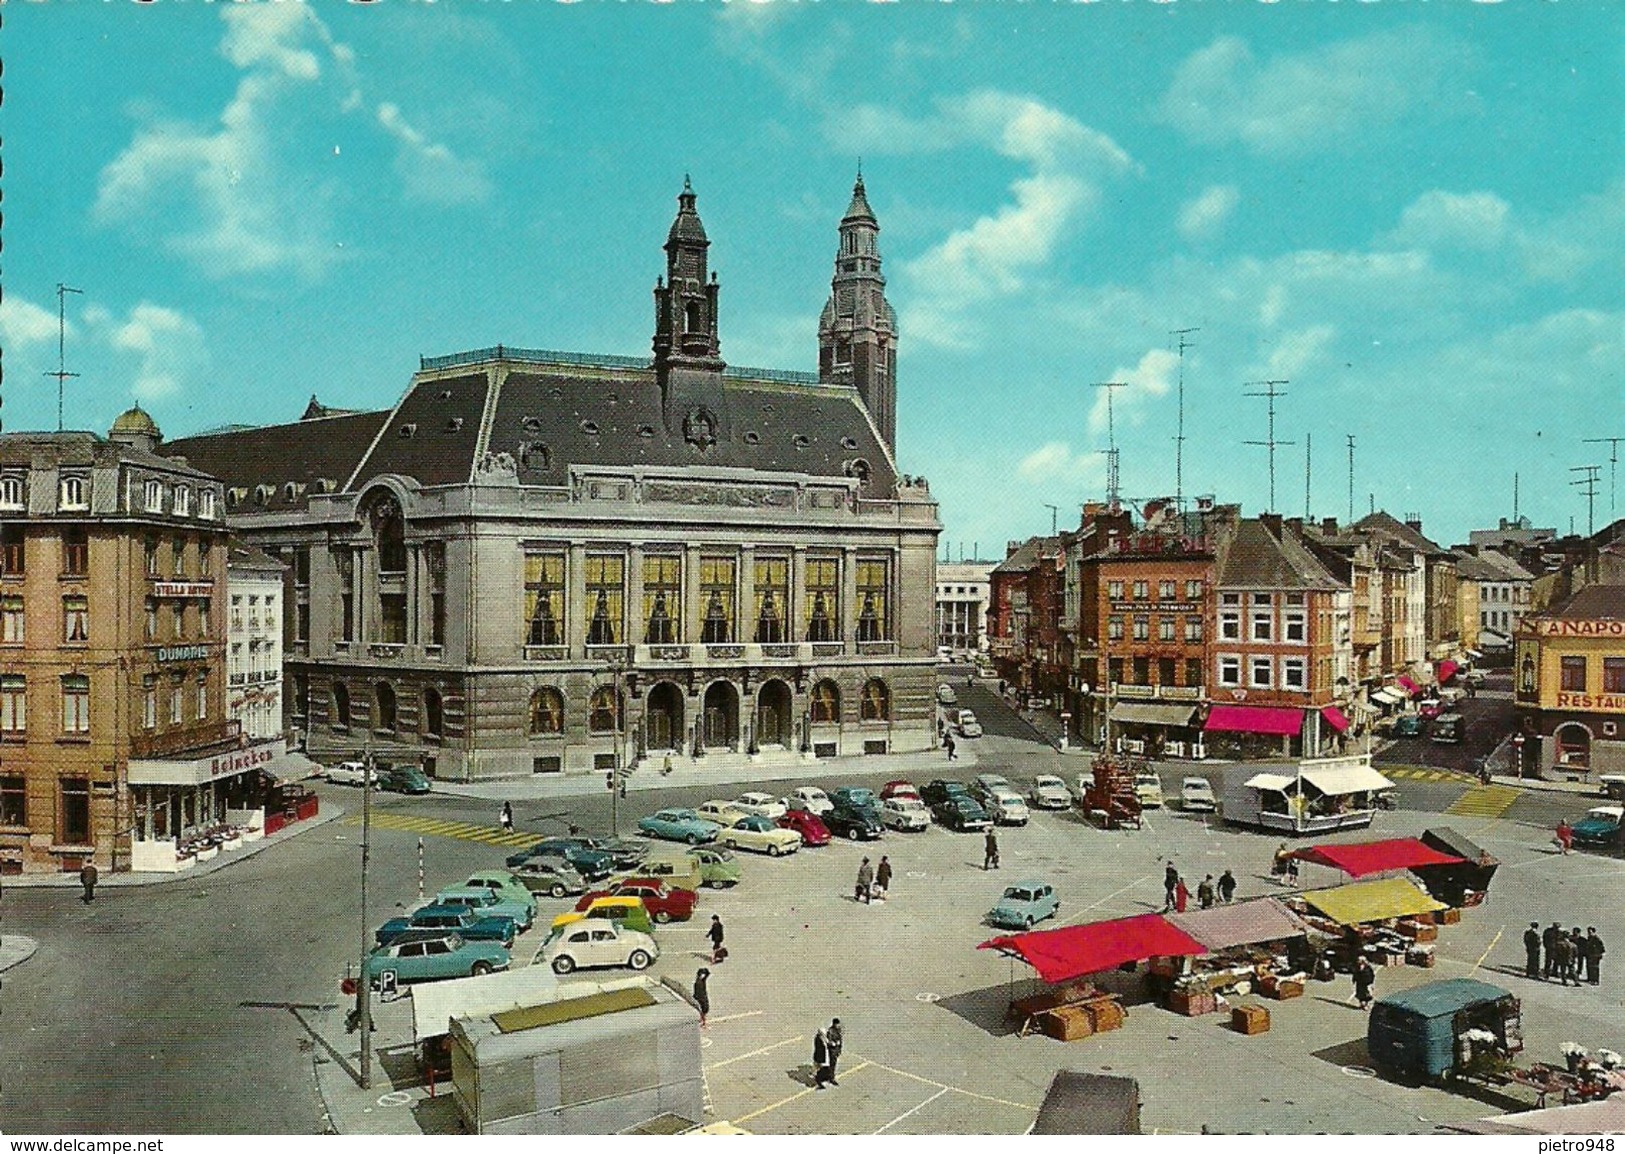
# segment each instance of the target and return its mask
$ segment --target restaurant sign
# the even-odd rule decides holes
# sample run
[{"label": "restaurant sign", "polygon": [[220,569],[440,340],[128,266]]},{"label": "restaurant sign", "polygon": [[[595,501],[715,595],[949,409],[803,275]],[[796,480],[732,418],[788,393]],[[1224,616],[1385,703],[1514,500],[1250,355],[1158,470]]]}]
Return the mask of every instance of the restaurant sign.
[{"label": "restaurant sign", "polygon": [[1625,620],[1573,620],[1555,619],[1538,622],[1538,630],[1543,636],[1625,638]]},{"label": "restaurant sign", "polygon": [[1591,694],[1567,692],[1558,692],[1556,708],[1598,712],[1625,713],[1625,694]]},{"label": "restaurant sign", "polygon": [[269,767],[283,751],[284,743],[279,740],[231,750],[209,757],[187,760],[130,760],[128,780],[133,785],[201,785],[213,780],[218,780]]},{"label": "restaurant sign", "polygon": [[152,587],[154,596],[161,598],[207,598],[212,596],[214,592],[213,584],[208,582],[160,581],[154,583]]},{"label": "restaurant sign", "polygon": [[211,655],[209,647],[204,645],[178,646],[162,647],[156,650],[155,655],[156,660],[161,663],[207,660]]}]

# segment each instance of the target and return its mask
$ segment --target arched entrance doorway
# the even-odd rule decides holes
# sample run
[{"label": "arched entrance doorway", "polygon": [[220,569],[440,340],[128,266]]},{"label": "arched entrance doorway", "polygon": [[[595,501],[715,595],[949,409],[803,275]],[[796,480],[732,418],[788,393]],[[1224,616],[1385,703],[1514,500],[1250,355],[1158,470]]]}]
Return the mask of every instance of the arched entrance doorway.
[{"label": "arched entrance doorway", "polygon": [[755,741],[758,746],[778,746],[790,748],[793,742],[793,707],[791,690],[783,680],[771,679],[762,684],[758,697]]},{"label": "arched entrance doorway", "polygon": [[708,686],[703,699],[703,738],[705,747],[719,749],[732,749],[737,745],[739,730],[739,698],[736,688],[729,681],[717,681]]},{"label": "arched entrance doorway", "polygon": [[1588,772],[1592,736],[1588,728],[1578,722],[1569,722],[1557,727],[1554,733],[1554,767],[1564,769],[1580,772]]},{"label": "arched entrance doorway", "polygon": [[652,750],[679,750],[683,744],[684,726],[684,711],[683,694],[675,684],[663,680],[649,691],[645,713],[646,717],[647,749]]}]

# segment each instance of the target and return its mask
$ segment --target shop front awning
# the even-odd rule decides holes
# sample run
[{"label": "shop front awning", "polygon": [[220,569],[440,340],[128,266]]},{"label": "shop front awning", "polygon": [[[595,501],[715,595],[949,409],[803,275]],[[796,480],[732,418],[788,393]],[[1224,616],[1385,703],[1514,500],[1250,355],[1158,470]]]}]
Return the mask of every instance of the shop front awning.
[{"label": "shop front awning", "polygon": [[1371,699],[1386,705],[1396,705],[1403,704],[1408,698],[1406,694],[1392,687],[1384,687],[1370,693]]},{"label": "shop front awning", "polygon": [[1328,705],[1320,710],[1321,718],[1338,733],[1343,733],[1347,731],[1350,725],[1348,717],[1337,707]]},{"label": "shop front awning", "polygon": [[1296,784],[1296,776],[1268,773],[1260,773],[1250,778],[1244,783],[1245,787],[1275,791],[1283,791]]},{"label": "shop front awning", "polygon": [[269,768],[277,758],[285,753],[285,744],[280,738],[272,741],[230,750],[211,756],[192,759],[131,759],[128,764],[128,781],[130,785],[157,785],[198,786]]},{"label": "shop front awning", "polygon": [[1276,736],[1296,736],[1302,729],[1303,711],[1298,709],[1237,705],[1213,705],[1204,727],[1207,732],[1232,732]]},{"label": "shop front awning", "polygon": [[1411,881],[1401,878],[1393,878],[1351,883],[1343,886],[1302,893],[1301,897],[1308,905],[1342,925],[1348,926],[1435,911],[1446,908],[1446,904],[1434,900]]},{"label": "shop front awning", "polygon": [[1130,702],[1120,701],[1114,704],[1109,719],[1115,723],[1141,724],[1174,727],[1186,727],[1192,724],[1195,711],[1193,706],[1185,704]]},{"label": "shop front awning", "polygon": [[1412,869],[1416,867],[1461,864],[1465,859],[1459,856],[1442,852],[1416,839],[1405,838],[1364,843],[1319,845],[1298,850],[1292,855],[1300,860],[1333,867],[1355,878],[1391,871]]},{"label": "shop front awning", "polygon": [[1036,970],[1043,981],[1053,984],[1112,970],[1124,964],[1161,956],[1194,956],[1208,952],[1203,945],[1156,913],[1002,937],[983,942],[978,948],[996,950],[1026,962]]},{"label": "shop front awning", "polygon": [[1303,921],[1276,898],[1267,897],[1185,913],[1165,915],[1165,919],[1213,952],[1243,945],[1282,941],[1305,934],[1309,929]]},{"label": "shop front awning", "polygon": [[285,784],[307,780],[320,774],[324,770],[321,765],[300,753],[290,751],[277,756],[267,765],[260,767],[263,773],[272,778],[279,784]]},{"label": "shop front awning", "polygon": [[1448,682],[1456,673],[1460,665],[1454,660],[1444,660],[1439,663],[1436,670],[1437,681],[1442,685]]},{"label": "shop front awning", "polygon": [[1329,765],[1305,764],[1300,771],[1303,779],[1324,794],[1339,795],[1395,789],[1393,782],[1367,764],[1362,762],[1357,764]]}]

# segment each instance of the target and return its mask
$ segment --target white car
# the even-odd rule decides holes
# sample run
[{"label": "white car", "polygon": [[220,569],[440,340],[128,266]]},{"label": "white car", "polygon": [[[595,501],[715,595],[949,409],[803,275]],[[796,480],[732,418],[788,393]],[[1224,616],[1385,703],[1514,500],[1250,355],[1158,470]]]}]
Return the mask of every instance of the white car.
[{"label": "white car", "polygon": [[983,728],[973,712],[967,708],[959,711],[957,722],[957,727],[961,737],[974,738],[983,736]]},{"label": "white car", "polygon": [[1034,807],[1041,809],[1069,809],[1073,803],[1072,795],[1061,778],[1051,775],[1041,775],[1035,778],[1034,783],[1029,792],[1029,800]]},{"label": "white car", "polygon": [[936,700],[941,705],[952,706],[957,704],[957,696],[951,686],[945,682],[938,686],[936,693]]},{"label": "white car", "polygon": [[733,808],[743,813],[763,816],[775,821],[786,813],[789,808],[785,801],[761,792],[748,792],[741,795],[731,803]]},{"label": "white car", "polygon": [[1134,790],[1142,808],[1161,808],[1165,802],[1160,778],[1155,772],[1145,771],[1136,774],[1134,780]]},{"label": "white car", "polygon": [[[366,775],[365,763],[358,761],[345,761],[330,767],[326,770],[325,777],[330,783],[356,786],[361,786]],[[378,788],[378,782],[376,769],[371,776],[374,790]]]},{"label": "white car", "polygon": [[991,790],[985,807],[997,825],[1026,825],[1029,819],[1030,813],[1024,800],[1014,789],[1001,786]]},{"label": "white car", "polygon": [[747,814],[736,807],[732,801],[711,800],[698,807],[695,812],[700,819],[714,823],[721,827],[728,827]]},{"label": "white car", "polygon": [[648,968],[659,955],[659,948],[651,935],[621,927],[609,919],[582,917],[559,928],[544,947],[539,960],[550,966],[556,974],[568,974],[578,969],[625,966],[640,971]]},{"label": "white car", "polygon": [[881,823],[887,828],[908,832],[922,831],[930,826],[930,812],[923,802],[916,798],[904,796],[895,796],[885,800],[881,805],[880,814]]},{"label": "white car", "polygon": [[1187,776],[1182,779],[1180,800],[1182,810],[1192,812],[1199,811],[1212,812],[1217,810],[1217,800],[1211,784],[1204,776]]},{"label": "white car", "polygon": [[835,807],[823,789],[810,786],[802,786],[793,790],[788,799],[789,808],[809,812],[817,816],[821,816],[831,811]]}]

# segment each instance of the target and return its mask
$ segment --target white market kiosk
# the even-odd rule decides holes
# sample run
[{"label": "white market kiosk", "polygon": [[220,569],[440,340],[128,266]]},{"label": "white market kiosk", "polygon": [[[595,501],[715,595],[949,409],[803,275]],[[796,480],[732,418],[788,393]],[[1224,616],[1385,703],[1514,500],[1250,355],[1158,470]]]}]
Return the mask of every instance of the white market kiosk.
[{"label": "white market kiosk", "polygon": [[1292,772],[1263,772],[1233,785],[1227,777],[1220,813],[1225,823],[1251,826],[1288,833],[1318,833],[1368,826],[1374,816],[1379,795],[1395,788],[1394,783],[1372,767],[1368,754],[1298,761]]}]

